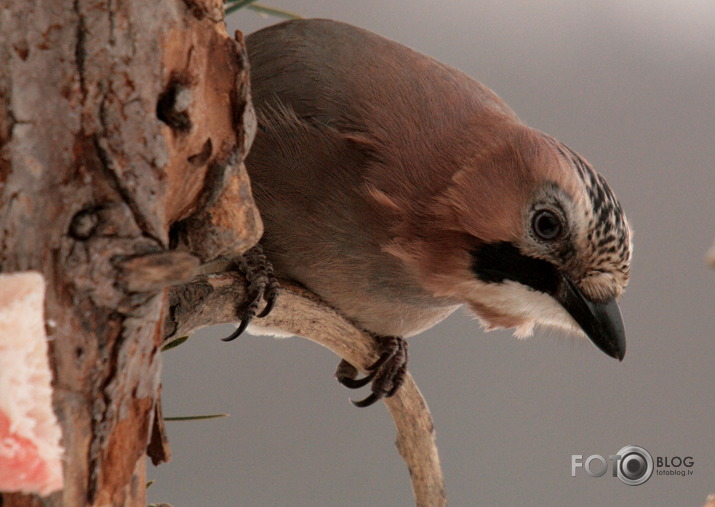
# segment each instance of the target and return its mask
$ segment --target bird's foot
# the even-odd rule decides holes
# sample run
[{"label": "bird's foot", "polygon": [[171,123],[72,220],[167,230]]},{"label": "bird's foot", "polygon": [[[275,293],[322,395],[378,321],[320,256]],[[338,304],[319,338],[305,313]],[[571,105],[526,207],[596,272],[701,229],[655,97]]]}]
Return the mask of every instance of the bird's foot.
[{"label": "bird's foot", "polygon": [[[266,257],[261,246],[257,245],[244,253],[238,261],[238,270],[242,272],[247,279],[246,298],[245,303],[237,311],[237,317],[241,322],[235,331],[229,336],[221,340],[225,341],[232,341],[243,333],[254,317],[262,318],[269,314],[275,304],[279,290],[279,285],[274,275],[272,266]],[[262,299],[266,304],[260,314],[256,315]]]},{"label": "bird's foot", "polygon": [[358,401],[350,400],[356,407],[367,407],[381,399],[393,396],[402,385],[406,376],[408,358],[407,345],[404,339],[394,336],[374,336],[378,340],[380,356],[377,361],[367,368],[368,374],[361,379],[357,379],[358,371],[353,365],[344,360],[339,363],[335,376],[342,385],[351,389],[356,389],[371,383],[371,394],[363,400]]}]

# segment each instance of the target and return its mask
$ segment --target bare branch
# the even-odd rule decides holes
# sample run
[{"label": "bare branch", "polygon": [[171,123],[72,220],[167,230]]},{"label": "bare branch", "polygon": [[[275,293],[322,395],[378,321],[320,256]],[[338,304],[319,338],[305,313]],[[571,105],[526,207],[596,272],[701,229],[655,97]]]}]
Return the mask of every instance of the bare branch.
[{"label": "bare branch", "polygon": [[[258,324],[308,339],[325,347],[362,370],[377,359],[377,348],[373,338],[358,329],[342,316],[312,293],[293,284],[282,282],[281,293],[275,308],[267,317],[259,320]],[[399,431],[396,444],[410,471],[417,506],[437,506],[446,505],[444,482],[437,450],[433,422],[427,405],[409,372],[405,383],[395,396],[384,400]],[[211,275],[203,275],[184,285],[169,290],[169,309],[166,322],[166,341],[170,342],[199,328],[209,325],[236,321],[236,307],[244,298],[245,279],[238,273],[223,273]]]}]

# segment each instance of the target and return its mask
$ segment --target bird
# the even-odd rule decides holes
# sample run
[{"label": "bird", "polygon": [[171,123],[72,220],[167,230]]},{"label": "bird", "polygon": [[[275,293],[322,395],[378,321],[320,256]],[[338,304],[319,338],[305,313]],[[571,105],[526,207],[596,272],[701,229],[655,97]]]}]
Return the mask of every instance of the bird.
[{"label": "bird", "polygon": [[[345,387],[356,388],[371,384],[371,394],[354,405],[367,406],[396,393],[404,380],[408,355],[405,339],[432,327],[464,305],[487,330],[509,328],[519,337],[530,336],[536,325],[559,328],[588,338],[599,350],[622,361],[625,353],[625,333],[618,302],[629,280],[633,236],[621,205],[603,177],[580,155],[551,136],[526,125],[493,91],[460,71],[401,44],[350,24],[324,19],[298,19],[270,26],[246,36],[251,90],[258,126],[246,163],[254,197],[264,224],[260,256],[278,279],[292,280],[308,288],[377,340],[379,358],[360,379],[356,367],[342,360],[335,375]],[[243,329],[256,312],[244,315]]]}]

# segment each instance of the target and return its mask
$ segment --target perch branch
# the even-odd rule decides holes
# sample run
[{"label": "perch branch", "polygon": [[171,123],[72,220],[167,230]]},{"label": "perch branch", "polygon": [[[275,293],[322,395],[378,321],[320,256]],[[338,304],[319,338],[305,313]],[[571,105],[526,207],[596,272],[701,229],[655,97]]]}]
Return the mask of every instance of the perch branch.
[{"label": "perch branch", "polygon": [[[280,296],[275,308],[268,316],[260,320],[261,325],[306,338],[325,347],[362,370],[377,359],[376,344],[372,337],[356,328],[351,323],[309,291],[283,281]],[[408,373],[405,383],[395,396],[384,400],[397,427],[397,447],[409,469],[417,506],[446,506],[444,483],[435,440],[434,426],[427,404],[412,378]],[[173,287],[168,293],[170,310],[167,315],[165,339],[168,343],[201,327],[214,324],[234,322],[236,304],[244,299],[245,279],[235,272],[200,276],[185,285]]]}]

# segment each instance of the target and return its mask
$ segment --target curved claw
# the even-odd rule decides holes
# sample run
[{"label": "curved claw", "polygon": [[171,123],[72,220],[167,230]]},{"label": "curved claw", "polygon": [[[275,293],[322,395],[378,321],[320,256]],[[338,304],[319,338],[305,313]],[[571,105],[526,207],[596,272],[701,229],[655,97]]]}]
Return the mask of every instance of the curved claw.
[{"label": "curved claw", "polygon": [[338,377],[338,382],[344,386],[350,389],[357,389],[365,386],[371,382],[374,378],[376,373],[372,372],[361,379],[355,379],[348,377]]},{"label": "curved claw", "polygon": [[262,318],[269,314],[275,305],[279,292],[279,285],[274,276],[272,266],[266,257],[260,245],[256,245],[243,254],[238,263],[238,270],[244,274],[247,282],[245,302],[237,309],[236,318],[241,321],[237,329],[229,336],[221,340],[226,342],[234,340],[243,333],[256,315],[261,299],[265,300],[266,306],[257,317]]},{"label": "curved claw", "polygon": [[383,352],[374,363],[373,363],[365,368],[369,371],[375,371],[380,369],[387,361],[394,354],[390,351],[386,352]]},{"label": "curved claw", "polygon": [[367,385],[375,376],[377,372],[369,372],[367,376],[361,379],[357,379],[358,373],[357,368],[345,360],[341,360],[335,373],[336,378],[340,384],[351,389],[356,389]]},{"label": "curved claw", "polygon": [[227,337],[221,339],[222,341],[227,342],[231,341],[239,337],[246,329],[250,322],[250,318],[245,320],[241,321],[240,325],[237,328],[232,334]]},{"label": "curved claw", "polygon": [[360,408],[369,406],[381,399],[395,395],[404,382],[407,371],[408,354],[406,342],[402,338],[393,336],[376,336],[381,353],[378,359],[371,365],[365,368],[369,373],[361,379],[356,378],[359,370],[345,360],[341,360],[335,375],[339,382],[346,387],[356,389],[372,383],[372,393],[363,400],[350,400],[353,405]]},{"label": "curved claw", "polygon": [[375,393],[371,393],[369,396],[362,400],[356,401],[351,399],[350,401],[355,407],[362,408],[372,405],[376,402],[381,399],[381,396],[376,395]]},{"label": "curved claw", "polygon": [[271,312],[274,307],[276,302],[276,298],[274,297],[269,299],[268,299],[265,307],[261,313],[257,315],[258,318],[262,318],[266,316]]}]

